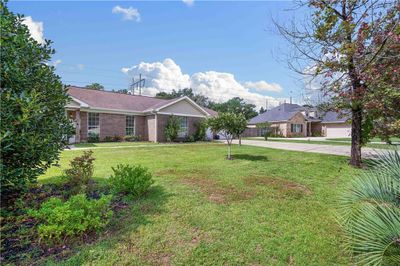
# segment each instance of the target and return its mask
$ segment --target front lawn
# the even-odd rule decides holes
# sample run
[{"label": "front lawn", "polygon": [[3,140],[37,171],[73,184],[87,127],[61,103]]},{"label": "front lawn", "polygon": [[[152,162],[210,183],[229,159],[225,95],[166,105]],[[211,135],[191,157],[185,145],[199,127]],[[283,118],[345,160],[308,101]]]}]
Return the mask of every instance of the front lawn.
[{"label": "front lawn", "polygon": [[[150,168],[155,177],[156,182],[148,194],[139,200],[95,242],[89,245],[76,247],[68,259],[53,262],[58,265],[170,265],[347,265],[351,264],[351,257],[344,251],[342,232],[335,220],[336,200],[342,189],[357,171],[349,167],[346,157],[278,150],[246,146],[233,146],[234,161],[225,160],[227,146],[220,144],[198,144],[194,145],[170,145],[130,147],[114,149],[98,148],[94,150],[95,162],[95,179],[103,181],[111,175],[111,167],[119,163],[140,164]],[[52,168],[39,180],[49,182],[56,181],[71,159],[83,152],[78,150],[69,150],[62,153],[61,166]]]}]

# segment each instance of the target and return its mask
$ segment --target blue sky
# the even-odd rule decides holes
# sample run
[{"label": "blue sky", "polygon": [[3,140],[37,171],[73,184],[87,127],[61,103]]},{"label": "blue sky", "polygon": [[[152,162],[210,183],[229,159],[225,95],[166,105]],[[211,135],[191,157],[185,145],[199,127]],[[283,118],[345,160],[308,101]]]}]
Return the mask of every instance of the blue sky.
[{"label": "blue sky", "polygon": [[[272,99],[288,97],[291,90],[296,98],[301,91],[301,87],[295,74],[288,69],[282,54],[287,52],[287,43],[274,30],[272,18],[283,21],[292,15],[285,11],[292,3],[283,1],[231,2],[214,2],[194,1],[193,5],[188,5],[180,1],[149,2],[137,1],[113,2],[109,1],[101,2],[61,2],[51,1],[39,2],[15,1],[8,4],[11,10],[31,17],[34,22],[42,22],[44,38],[54,41],[53,47],[57,50],[52,62],[58,61],[57,72],[66,83],[84,86],[92,81],[104,84],[107,89],[119,89],[127,87],[132,76],[140,73],[147,74],[148,86],[154,87],[159,91],[165,86],[167,91],[177,82],[177,86],[194,86],[199,87],[198,91],[207,94],[216,99],[224,100],[230,89],[220,89],[224,86],[233,87],[231,96],[242,96],[251,102],[254,94],[268,96]],[[124,19],[124,13],[111,11],[117,6],[124,10],[129,8],[136,9],[140,16],[140,20],[133,14],[130,19]],[[176,66],[180,67],[182,77],[175,79],[175,74]],[[238,84],[230,84],[232,78],[217,73],[230,73]],[[242,84],[249,93],[240,92]],[[276,84],[269,87],[258,81],[264,81],[268,84]],[[121,68],[130,68],[126,73],[122,73]],[[170,62],[163,65],[168,57],[175,65]],[[197,73],[195,81],[190,77]],[[261,97],[257,102],[253,102],[260,106]],[[139,66],[141,62],[148,64]]]}]

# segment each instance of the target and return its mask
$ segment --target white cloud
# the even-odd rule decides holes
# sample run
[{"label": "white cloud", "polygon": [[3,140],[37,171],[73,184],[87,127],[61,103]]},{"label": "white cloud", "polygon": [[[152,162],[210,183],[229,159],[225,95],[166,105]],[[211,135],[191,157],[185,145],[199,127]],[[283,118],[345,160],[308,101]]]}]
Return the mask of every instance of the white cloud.
[{"label": "white cloud", "polygon": [[248,89],[253,89],[259,92],[280,92],[283,90],[281,86],[279,84],[275,83],[266,83],[268,82],[261,80],[263,81],[251,82],[252,81],[246,82],[243,85],[243,86]]},{"label": "white cloud", "polygon": [[59,59],[55,61],[55,63],[54,61],[52,65],[55,67],[56,67],[63,61]]},{"label": "white cloud", "polygon": [[[270,107],[275,106],[279,104],[279,100],[275,98],[252,92],[246,87],[236,80],[233,74],[213,71],[202,72],[194,73],[191,77],[187,74],[182,73],[180,66],[175,63],[172,59],[166,59],[162,62],[147,63],[143,62],[132,67],[122,68],[122,72],[132,77],[138,77],[140,73],[146,81],[145,85],[144,94],[153,95],[161,91],[170,92],[174,89],[177,90],[191,87],[194,92],[207,96],[214,101],[221,102],[226,101],[234,97],[238,97],[243,98],[246,102],[255,104],[259,109],[262,105],[264,108],[267,99]],[[268,84],[266,81],[258,81],[263,83]]]},{"label": "white cloud", "polygon": [[85,67],[85,65],[83,64],[78,64],[77,67],[79,70],[83,70]]},{"label": "white cloud", "polygon": [[26,25],[28,27],[31,37],[39,43],[42,44],[45,42],[43,35],[43,22],[34,21],[32,18],[33,17],[28,16],[23,19],[22,24]]},{"label": "white cloud", "polygon": [[117,14],[123,14],[123,20],[136,20],[136,22],[139,22],[141,19],[138,9],[132,7],[126,8],[122,8],[121,6],[117,5],[112,9],[112,13]]},{"label": "white cloud", "polygon": [[182,0],[182,2],[188,6],[193,6],[194,4],[194,0]]}]

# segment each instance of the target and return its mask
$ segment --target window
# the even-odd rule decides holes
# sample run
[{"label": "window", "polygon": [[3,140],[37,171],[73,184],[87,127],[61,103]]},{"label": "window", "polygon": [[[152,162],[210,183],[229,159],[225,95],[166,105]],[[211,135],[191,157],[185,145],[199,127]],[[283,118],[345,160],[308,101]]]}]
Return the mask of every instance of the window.
[{"label": "window", "polygon": [[187,137],[188,133],[188,128],[187,117],[181,117],[179,118],[180,122],[180,128],[178,132],[178,137],[181,138]]},{"label": "window", "polygon": [[91,133],[99,134],[100,132],[99,115],[99,113],[88,113],[88,134]]},{"label": "window", "polygon": [[291,132],[294,133],[302,133],[303,131],[303,124],[291,124]]},{"label": "window", "polygon": [[126,116],[126,135],[135,135],[135,123],[134,123],[135,121],[134,116]]}]

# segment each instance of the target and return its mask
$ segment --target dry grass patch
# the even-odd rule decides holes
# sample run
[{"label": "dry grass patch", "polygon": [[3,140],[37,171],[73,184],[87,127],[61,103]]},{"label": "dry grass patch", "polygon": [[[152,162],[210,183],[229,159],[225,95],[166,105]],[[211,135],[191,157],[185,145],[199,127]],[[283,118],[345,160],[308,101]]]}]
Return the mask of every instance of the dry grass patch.
[{"label": "dry grass patch", "polygon": [[269,187],[278,192],[280,196],[287,196],[296,198],[300,198],[304,196],[311,195],[312,191],[307,187],[301,184],[291,181],[283,179],[278,178],[264,177],[248,177],[244,179],[246,185],[251,186],[264,186]]},{"label": "dry grass patch", "polygon": [[189,178],[184,178],[180,180],[183,184],[198,188],[206,196],[209,201],[219,204],[226,204],[234,202],[247,200],[253,198],[255,194],[253,190],[240,190],[235,187],[231,185],[227,186],[220,183],[214,180],[206,178],[198,178],[193,177]]}]

